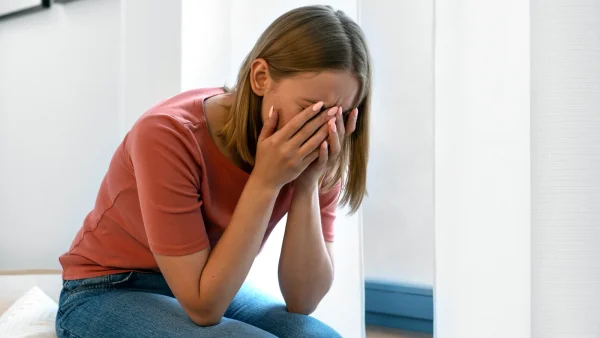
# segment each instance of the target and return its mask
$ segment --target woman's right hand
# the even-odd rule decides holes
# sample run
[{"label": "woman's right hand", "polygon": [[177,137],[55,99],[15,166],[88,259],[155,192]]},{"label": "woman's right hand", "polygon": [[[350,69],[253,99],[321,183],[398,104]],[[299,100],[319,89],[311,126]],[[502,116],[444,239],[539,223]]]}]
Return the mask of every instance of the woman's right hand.
[{"label": "woman's right hand", "polygon": [[[258,140],[255,165],[251,175],[256,179],[260,180],[263,185],[277,189],[297,178],[309,165],[319,157],[319,151],[322,146],[327,147],[326,140],[328,136],[328,121],[334,119],[337,106],[326,111],[320,112],[323,106],[323,102],[318,102],[295,116],[283,127],[275,132],[278,120],[278,115],[271,106],[269,116],[262,129]],[[331,116],[329,111],[334,112]]]}]

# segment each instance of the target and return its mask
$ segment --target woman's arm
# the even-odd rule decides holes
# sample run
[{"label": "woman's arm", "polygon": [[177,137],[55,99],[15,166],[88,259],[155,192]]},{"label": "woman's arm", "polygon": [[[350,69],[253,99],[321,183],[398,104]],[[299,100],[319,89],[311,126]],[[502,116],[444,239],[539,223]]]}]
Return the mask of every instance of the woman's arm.
[{"label": "woman's arm", "polygon": [[[261,245],[277,197],[282,186],[296,178],[311,163],[319,156],[319,144],[327,137],[326,116],[323,112],[318,118],[313,118],[320,110],[309,108],[297,115],[276,133],[277,114],[270,114],[258,141],[256,163],[240,197],[226,230],[212,250],[206,249],[196,253],[184,256],[155,255],[159,267],[176,298],[190,318],[199,325],[205,326],[217,324],[244,282]],[[185,184],[186,171],[172,173],[168,163],[189,162],[192,167],[193,163],[183,151],[177,159],[170,158],[176,139],[172,141],[164,152],[166,158],[155,162],[161,165],[150,165],[145,159],[156,157],[159,144],[149,144],[147,138],[138,136],[134,138],[134,144],[142,145],[142,149],[135,158],[134,165],[141,173],[148,172],[139,179],[147,184],[139,185],[142,209],[145,222],[152,219],[152,215],[157,207],[155,197],[169,194],[173,187],[186,187],[182,193],[167,196],[166,200],[172,203],[179,198],[186,201],[185,205],[193,206],[197,203],[194,186]],[[146,128],[144,135],[164,142],[168,135],[160,135],[155,128]],[[176,204],[168,207],[159,204],[158,208],[177,213],[191,208]],[[200,213],[200,209],[194,208],[195,213]]]},{"label": "woman's arm", "polygon": [[[313,163],[295,180],[294,189],[294,194],[289,212],[279,265],[279,279],[280,287],[289,311],[305,314],[312,313],[329,290],[332,284],[334,276],[334,268],[332,250],[332,243],[325,242],[323,234],[323,225],[327,225],[328,230],[332,226],[341,186],[337,185],[328,194],[327,201],[321,201],[319,197],[319,178],[323,176],[327,167],[335,168],[345,137],[351,135],[356,127],[357,109],[353,109],[345,125],[341,107],[333,107],[328,110],[328,116],[332,117],[328,122],[328,141],[322,145],[318,160]],[[326,220],[320,219],[323,214]]]},{"label": "woman's arm", "polygon": [[244,189],[227,229],[213,250],[207,249],[191,255],[179,257],[155,255],[158,265],[174,294],[190,317],[196,323],[203,326],[213,325],[219,323],[224,313],[244,282],[257,254],[265,233],[279,190],[269,188],[251,178]]},{"label": "woman's arm", "polygon": [[334,274],[333,257],[331,251],[332,243],[325,242],[322,229],[320,212],[318,184],[303,185],[294,186],[294,193],[287,219],[287,222],[279,264],[279,284],[288,309],[288,311],[307,315],[312,313],[329,290],[333,282]]}]

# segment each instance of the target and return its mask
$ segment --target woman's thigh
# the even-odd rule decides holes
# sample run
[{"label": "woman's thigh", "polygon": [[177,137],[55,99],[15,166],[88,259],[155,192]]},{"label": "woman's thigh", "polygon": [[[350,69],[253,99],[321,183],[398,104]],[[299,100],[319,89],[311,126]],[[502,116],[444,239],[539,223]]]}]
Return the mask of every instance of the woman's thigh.
[{"label": "woman's thigh", "polygon": [[280,301],[274,299],[258,291],[248,284],[245,284],[238,293],[225,314],[226,318],[231,318],[248,324],[266,331],[278,337],[303,337],[341,337],[335,330],[313,317],[288,312],[285,305]]},{"label": "woman's thigh", "polygon": [[200,327],[191,321],[176,299],[167,295],[122,288],[100,287],[78,289],[73,292],[63,289],[56,325],[58,337],[93,338],[162,337],[273,337],[273,335],[256,327],[237,320],[225,318],[219,324],[209,327]]}]

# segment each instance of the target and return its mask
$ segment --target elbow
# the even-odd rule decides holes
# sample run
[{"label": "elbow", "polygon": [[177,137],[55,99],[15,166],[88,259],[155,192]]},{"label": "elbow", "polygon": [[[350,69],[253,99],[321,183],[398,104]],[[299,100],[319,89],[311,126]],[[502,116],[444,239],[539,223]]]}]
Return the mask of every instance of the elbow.
[{"label": "elbow", "polygon": [[329,290],[331,283],[327,283],[327,285],[323,285],[322,288],[314,288],[307,290],[299,290],[300,288],[291,289],[288,287],[281,287],[282,294],[285,301],[286,307],[288,312],[308,316],[315,312],[322,300]]},{"label": "elbow", "polygon": [[289,313],[298,314],[302,315],[309,316],[317,309],[315,308],[298,308],[288,307],[288,311]]},{"label": "elbow", "polygon": [[286,303],[287,311],[291,313],[299,314],[307,316],[311,315],[316,309],[318,304],[309,304],[306,302],[297,302],[287,301]]},{"label": "elbow", "polygon": [[190,319],[197,325],[203,327],[208,327],[216,325],[220,323],[222,319],[223,316],[220,314],[209,312],[205,313],[195,313],[194,315],[190,316]]}]

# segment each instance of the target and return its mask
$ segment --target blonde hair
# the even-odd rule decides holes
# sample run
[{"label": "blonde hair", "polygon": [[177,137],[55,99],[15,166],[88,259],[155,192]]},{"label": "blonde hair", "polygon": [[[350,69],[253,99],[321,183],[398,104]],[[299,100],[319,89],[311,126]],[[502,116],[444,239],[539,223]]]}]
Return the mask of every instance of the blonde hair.
[{"label": "blonde hair", "polygon": [[358,107],[359,112],[355,131],[349,136],[344,144],[337,165],[322,181],[324,188],[330,188],[338,182],[342,183],[341,205],[349,204],[351,213],[356,212],[360,205],[366,192],[366,177],[369,143],[369,125],[371,90],[371,62],[365,38],[359,26],[341,11],[337,11],[329,6],[306,6],[291,10],[278,18],[265,30],[242,64],[235,87],[226,90],[231,93],[232,99],[227,122],[219,132],[228,148],[237,153],[244,162],[253,167],[258,137],[262,127],[261,111],[262,97],[255,94],[251,87],[251,64],[255,59],[262,58],[268,63],[270,75],[274,81],[304,72],[320,72],[330,70],[341,70],[350,72],[359,80],[360,89],[352,108]]}]

